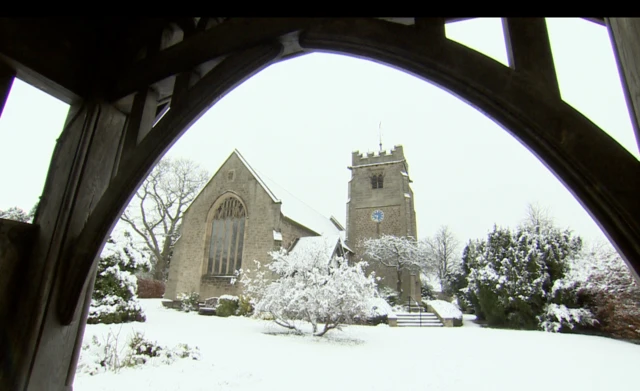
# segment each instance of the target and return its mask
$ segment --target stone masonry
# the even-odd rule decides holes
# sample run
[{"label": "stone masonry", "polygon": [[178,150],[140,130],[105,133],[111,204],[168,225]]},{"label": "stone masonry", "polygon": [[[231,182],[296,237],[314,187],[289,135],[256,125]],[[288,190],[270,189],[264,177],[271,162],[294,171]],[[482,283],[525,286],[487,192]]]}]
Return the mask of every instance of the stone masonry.
[{"label": "stone masonry", "polygon": [[[275,202],[240,156],[234,152],[223,164],[185,212],[182,228],[181,236],[176,245],[169,272],[165,295],[166,299],[176,300],[180,293],[198,292],[201,298],[218,297],[223,294],[240,295],[240,286],[231,284],[233,273],[224,276],[207,274],[208,251],[210,242],[213,213],[220,203],[229,196],[235,197],[241,201],[246,212],[243,253],[241,267],[253,269],[255,259],[264,264],[270,260],[268,253],[282,246],[286,248],[298,237],[317,235],[308,229],[289,220],[281,214],[281,203]],[[274,231],[282,233],[282,243],[274,238]]]},{"label": "stone masonry", "polygon": [[[349,184],[349,199],[347,203],[347,244],[355,253],[353,260],[365,259],[363,255],[364,251],[361,244],[365,239],[379,237],[384,234],[417,238],[417,233],[413,191],[410,186],[411,181],[408,172],[408,164],[404,155],[402,146],[398,145],[391,151],[363,154],[357,151],[352,153],[352,164],[349,168],[352,174]],[[419,276],[411,276],[405,271],[402,275],[402,286],[405,293],[403,300],[409,295],[420,302],[420,283]],[[370,263],[369,270],[375,271],[377,276],[382,278],[381,284],[396,289],[397,275],[394,269]],[[372,179],[374,175],[382,175],[382,188],[373,188]],[[382,221],[377,222],[372,219],[372,212],[380,210],[384,215]]]},{"label": "stone masonry", "polygon": [[[245,212],[242,260],[240,267],[254,269],[254,259],[264,264],[270,261],[269,252],[281,248],[290,248],[296,239],[308,236],[315,236],[319,234],[282,214],[282,203],[264,183],[238,152],[234,151],[218,170],[185,212],[180,239],[176,244],[170,268],[165,294],[166,299],[176,300],[181,293],[199,292],[201,298],[218,297],[224,294],[241,295],[241,284],[232,284],[233,272],[229,271],[223,275],[216,273],[209,273],[207,269],[213,218],[218,207],[229,197],[233,197],[241,203]],[[417,237],[414,204],[407,163],[404,157],[402,146],[396,146],[392,151],[373,154],[353,153],[351,169],[352,177],[349,183],[349,200],[347,204],[347,245],[356,252],[351,256],[352,260],[361,260],[363,252],[360,243],[364,239],[384,234]],[[408,295],[420,301],[420,278],[404,272],[402,277],[405,301]],[[381,283],[395,289],[397,279],[396,270],[384,267],[372,267],[368,268],[382,278]],[[371,175],[382,175],[382,187],[372,188]],[[384,218],[379,222],[372,221],[371,214],[377,210],[384,212]]]}]

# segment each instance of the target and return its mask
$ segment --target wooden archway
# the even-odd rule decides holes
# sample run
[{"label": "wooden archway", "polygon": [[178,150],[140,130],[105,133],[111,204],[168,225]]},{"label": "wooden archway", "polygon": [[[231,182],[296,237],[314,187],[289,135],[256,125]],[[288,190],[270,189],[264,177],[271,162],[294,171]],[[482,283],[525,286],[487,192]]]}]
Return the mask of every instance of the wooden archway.
[{"label": "wooden archway", "polygon": [[[12,307],[21,322],[7,327],[13,357],[4,358],[1,385],[20,390],[71,389],[92,286],[95,262],[105,239],[135,191],[158,160],[194,121],[228,92],[269,65],[296,55],[318,51],[334,52],[373,60],[408,72],[444,88],[491,117],[534,153],[571,191],[603,229],[636,274],[640,272],[640,163],[613,139],[561,99],[544,19],[504,19],[510,68],[445,37],[444,18],[417,18],[410,25],[376,18],[322,19],[261,19],[187,18],[169,23],[165,21],[147,32],[154,44],[141,39],[144,59],[124,41],[110,41],[95,31],[101,44],[84,66],[96,65],[95,75],[82,67],[85,83],[69,82],[59,93],[72,104],[67,122],[54,152],[49,174],[33,226],[20,226],[14,244],[21,253],[5,270],[23,283],[10,289],[21,305]],[[29,70],[16,57],[30,55],[10,48],[3,58],[15,74],[28,76]],[[118,59],[100,63],[113,45],[124,46]],[[18,245],[22,243],[33,243],[31,254]],[[55,76],[64,81],[64,71],[48,73]],[[43,83],[42,88],[56,91],[56,85]],[[8,314],[7,305],[2,305],[0,315]]]}]

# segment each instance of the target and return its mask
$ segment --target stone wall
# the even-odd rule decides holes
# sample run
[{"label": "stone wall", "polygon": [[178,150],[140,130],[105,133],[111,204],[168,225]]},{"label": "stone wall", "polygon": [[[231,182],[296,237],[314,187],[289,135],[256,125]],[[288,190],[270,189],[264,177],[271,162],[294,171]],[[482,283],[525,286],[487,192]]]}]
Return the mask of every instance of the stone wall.
[{"label": "stone wall", "polygon": [[[349,199],[347,203],[347,245],[356,252],[352,259],[357,260],[364,259],[364,252],[362,246],[362,241],[368,238],[375,238],[385,234],[389,235],[417,237],[416,219],[413,199],[414,195],[410,185],[411,181],[408,172],[408,165],[405,159],[402,146],[396,146],[390,153],[368,154],[363,155],[358,152],[353,152],[351,169],[352,175],[349,185]],[[396,289],[397,275],[395,270],[390,268],[371,264],[368,270],[375,270],[377,275],[383,278],[381,284]],[[404,292],[413,292],[414,298],[420,300],[419,295],[420,287],[419,277],[414,277],[413,282],[408,273],[404,272],[402,276]],[[371,176],[383,174],[383,188],[373,188],[371,182]],[[376,210],[381,210],[384,214],[384,219],[380,222],[376,222],[371,219],[371,215]]]},{"label": "stone wall", "polygon": [[253,260],[264,262],[269,260],[268,254],[274,247],[273,230],[280,231],[280,204],[275,202],[236,154],[234,152],[216,173],[187,210],[185,214],[181,236],[176,245],[170,268],[165,298],[174,299],[180,292],[200,292],[201,297],[212,297],[227,293],[233,294],[239,291],[228,282],[231,278],[206,276],[206,268],[208,257],[208,241],[211,229],[212,212],[226,196],[235,196],[244,204],[246,213],[243,254],[241,267],[253,267]]},{"label": "stone wall", "polygon": [[[181,236],[176,245],[171,263],[164,297],[173,300],[182,292],[198,292],[201,298],[218,297],[224,294],[241,295],[241,284],[231,284],[232,274],[221,276],[207,274],[208,252],[210,241],[213,212],[224,199],[229,196],[237,197],[244,205],[246,214],[242,263],[239,267],[246,269],[255,269],[254,260],[259,260],[264,265],[271,260],[269,253],[281,245],[287,249],[296,238],[317,235],[308,229],[282,216],[280,203],[275,202],[238,156],[234,153],[223,164],[187,210],[184,217]],[[282,234],[282,242],[274,241],[274,230]]]},{"label": "stone wall", "polygon": [[289,249],[293,242],[298,238],[309,236],[317,236],[317,234],[306,228],[296,223],[285,217],[282,217],[280,226],[282,231],[282,248]]}]

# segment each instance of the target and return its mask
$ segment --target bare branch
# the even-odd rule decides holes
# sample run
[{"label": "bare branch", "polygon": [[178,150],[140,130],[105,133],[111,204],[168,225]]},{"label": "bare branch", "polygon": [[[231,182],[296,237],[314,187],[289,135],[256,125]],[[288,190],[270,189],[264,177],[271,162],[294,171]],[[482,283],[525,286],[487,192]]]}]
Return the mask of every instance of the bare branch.
[{"label": "bare branch", "polygon": [[170,260],[172,249],[178,237],[178,233],[184,212],[188,206],[195,198],[208,179],[209,174],[192,161],[184,159],[175,159],[165,158],[158,163],[137,191],[136,195],[121,217],[143,240],[146,246],[154,257],[154,275],[156,279],[164,279]]}]

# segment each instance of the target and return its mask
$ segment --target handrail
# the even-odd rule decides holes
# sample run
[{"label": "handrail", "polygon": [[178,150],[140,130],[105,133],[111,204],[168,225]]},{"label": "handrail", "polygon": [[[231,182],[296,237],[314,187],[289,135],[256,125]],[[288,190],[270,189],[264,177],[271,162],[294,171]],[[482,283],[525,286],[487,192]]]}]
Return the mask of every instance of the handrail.
[{"label": "handrail", "polygon": [[409,295],[408,300],[409,306],[408,304],[409,309],[409,313],[411,313],[411,304],[412,300],[418,305],[419,313],[419,327],[423,326],[422,325],[421,323],[422,319],[422,308],[421,304],[414,299],[410,296]]}]

